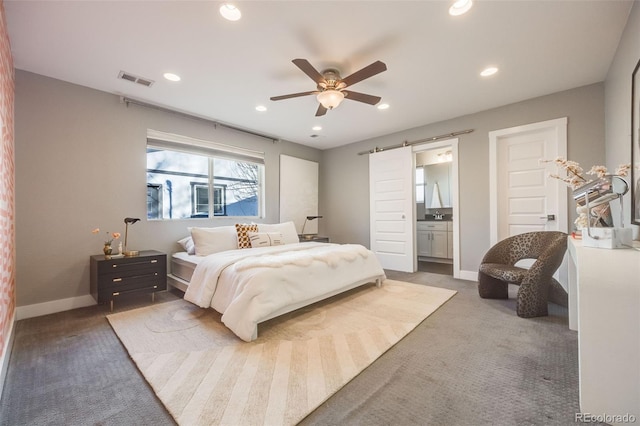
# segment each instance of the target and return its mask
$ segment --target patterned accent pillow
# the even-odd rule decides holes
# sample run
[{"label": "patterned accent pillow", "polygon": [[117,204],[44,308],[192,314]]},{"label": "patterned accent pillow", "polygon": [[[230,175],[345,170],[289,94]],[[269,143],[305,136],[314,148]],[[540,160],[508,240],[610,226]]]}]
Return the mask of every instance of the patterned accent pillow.
[{"label": "patterned accent pillow", "polygon": [[285,245],[281,233],[263,233],[249,232],[248,234],[252,248],[261,247],[281,245]]},{"label": "patterned accent pillow", "polygon": [[251,248],[251,244],[248,233],[251,232],[258,232],[258,224],[235,224],[237,235],[237,245],[238,249]]}]

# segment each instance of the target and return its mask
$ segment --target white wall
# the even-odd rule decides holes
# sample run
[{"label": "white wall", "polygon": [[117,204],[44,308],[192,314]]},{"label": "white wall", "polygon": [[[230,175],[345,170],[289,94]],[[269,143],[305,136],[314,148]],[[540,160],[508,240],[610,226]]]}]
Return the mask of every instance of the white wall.
[{"label": "white wall", "polygon": [[[281,153],[313,161],[320,160],[320,151],[290,142],[277,142],[249,135],[178,115],[133,105],[126,107],[117,96],[16,69],[15,131],[16,135],[16,243],[17,252],[16,285],[18,307],[44,303],[55,310],[73,307],[87,300],[89,292],[89,255],[101,253],[103,236],[90,234],[94,227],[104,230],[124,232],[124,216],[146,218],[146,128],[225,143],[265,152],[266,180],[266,222],[277,222],[279,218],[279,157]],[[170,253],[179,249],[174,242],[188,234],[187,226],[215,226],[235,223],[236,219],[204,219],[149,221],[145,219],[129,228],[129,246],[133,249],[156,249]]]},{"label": "white wall", "polygon": [[[322,189],[320,199],[325,217],[321,225],[321,233],[328,235],[332,241],[360,243],[369,246],[369,213],[368,156],[356,154],[376,147],[382,147],[473,128],[473,133],[459,136],[460,228],[460,266],[462,271],[476,272],[483,255],[490,246],[489,231],[489,131],[568,116],[568,157],[583,164],[603,164],[605,155],[604,142],[604,85],[599,83],[521,102],[514,104],[408,130],[394,134],[323,151],[320,173]],[[575,210],[572,206],[569,210],[570,219],[575,217]]]},{"label": "white wall", "polygon": [[[618,165],[631,162],[631,76],[633,70],[640,59],[640,1],[636,0],[630,13],[629,18],[615,56],[608,73],[605,84],[606,152],[607,166],[610,170],[614,170]],[[630,193],[624,197],[625,209],[624,207],[625,223],[629,224],[631,213],[631,198]],[[638,227],[634,225],[635,239],[638,239]],[[614,210],[614,217],[618,216]]]}]

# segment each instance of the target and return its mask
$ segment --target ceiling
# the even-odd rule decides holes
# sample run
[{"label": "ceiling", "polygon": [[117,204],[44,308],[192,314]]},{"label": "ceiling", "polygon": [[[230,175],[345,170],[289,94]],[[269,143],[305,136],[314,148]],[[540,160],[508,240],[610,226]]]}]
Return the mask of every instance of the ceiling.
[{"label": "ceiling", "polygon": [[[4,1],[15,68],[155,104],[270,136],[322,149],[330,148],[460,116],[535,97],[603,81],[616,50],[633,1],[501,1],[477,0],[469,13],[454,18],[447,13],[452,1],[237,1],[243,19],[233,22],[223,19],[218,12],[220,1]],[[305,58],[319,71],[336,67],[344,77],[380,59],[389,70],[351,86],[356,91],[379,96],[391,107],[386,110],[348,99],[322,117],[314,117],[318,104],[314,95],[273,102],[269,97],[313,90],[316,84],[290,61],[296,58]],[[156,81],[150,88],[117,78],[120,70]],[[499,66],[499,72],[488,78],[479,77],[480,70],[490,65]],[[162,78],[165,71],[178,74],[183,80],[173,83]],[[269,108],[264,112],[255,111],[257,104]],[[323,130],[311,130],[318,124]]]}]

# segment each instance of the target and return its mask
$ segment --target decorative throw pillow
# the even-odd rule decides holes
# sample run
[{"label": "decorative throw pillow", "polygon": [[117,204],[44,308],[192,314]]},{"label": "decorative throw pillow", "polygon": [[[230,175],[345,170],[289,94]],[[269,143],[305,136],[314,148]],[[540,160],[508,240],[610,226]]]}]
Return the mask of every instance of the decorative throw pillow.
[{"label": "decorative throw pillow", "polygon": [[183,238],[177,242],[189,255],[194,255],[195,253],[195,245],[192,237],[188,235],[188,237]]},{"label": "decorative throw pillow", "polygon": [[283,243],[286,244],[299,243],[299,238],[295,226],[295,224],[291,221],[288,222],[281,223],[275,224],[258,224],[258,231],[271,233],[272,232],[278,232],[282,234]]},{"label": "decorative throw pillow", "polygon": [[258,224],[235,224],[237,235],[237,245],[238,249],[251,248],[251,243],[249,239],[248,232],[258,232]]},{"label": "decorative throw pillow", "polygon": [[248,232],[248,234],[252,248],[261,247],[281,245],[285,245],[281,233],[264,233]]}]

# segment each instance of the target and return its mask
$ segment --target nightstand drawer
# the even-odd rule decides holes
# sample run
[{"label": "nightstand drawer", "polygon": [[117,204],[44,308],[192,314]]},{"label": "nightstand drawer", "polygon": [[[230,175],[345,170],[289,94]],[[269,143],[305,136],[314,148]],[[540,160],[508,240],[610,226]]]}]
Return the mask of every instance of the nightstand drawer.
[{"label": "nightstand drawer", "polygon": [[105,289],[111,290],[112,288],[125,287],[133,288],[146,286],[152,282],[158,282],[159,277],[163,276],[158,272],[150,272],[152,273],[141,274],[141,273],[125,275],[100,276],[98,280],[98,285],[100,290]]},{"label": "nightstand drawer", "polygon": [[98,274],[101,275],[105,274],[112,275],[124,275],[133,273],[138,274],[143,271],[151,271],[158,270],[162,263],[158,256],[143,258],[134,257],[130,258],[110,259],[98,263]]}]

